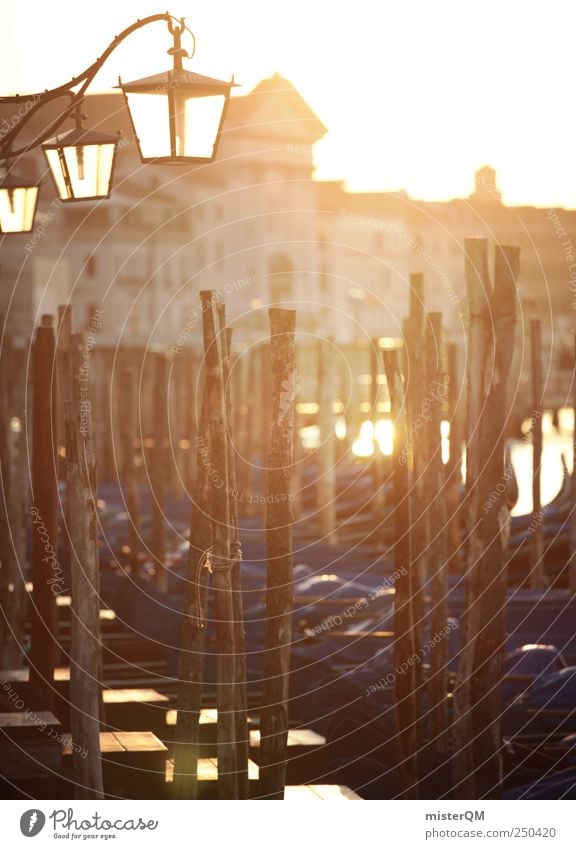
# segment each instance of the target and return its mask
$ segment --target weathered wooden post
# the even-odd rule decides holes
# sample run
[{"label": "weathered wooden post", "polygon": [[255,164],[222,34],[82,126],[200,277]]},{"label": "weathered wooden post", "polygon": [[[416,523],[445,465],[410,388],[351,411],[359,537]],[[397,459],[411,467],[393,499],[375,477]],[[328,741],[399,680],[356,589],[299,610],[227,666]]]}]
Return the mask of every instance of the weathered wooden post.
[{"label": "weathered wooden post", "polygon": [[542,425],[543,400],[541,323],[539,319],[532,319],[531,324],[532,402],[532,417],[531,415],[533,446],[532,481],[532,494],[533,502],[531,526],[530,551],[531,557],[530,584],[533,589],[543,589],[545,585],[543,533],[542,526],[541,481],[542,449],[543,436]]},{"label": "weathered wooden post", "polygon": [[462,476],[462,448],[463,438],[460,394],[461,390],[459,367],[459,347],[455,343],[448,346],[448,396],[450,431],[449,438],[449,457],[447,495],[449,547],[449,562],[453,570],[459,571],[459,567],[462,561],[462,545],[463,541],[462,526],[461,494]]},{"label": "weathered wooden post", "polygon": [[506,638],[505,617],[507,594],[507,574],[506,549],[510,516],[507,500],[507,480],[509,472],[505,465],[505,440],[510,411],[508,407],[507,386],[514,350],[516,315],[516,281],[519,269],[519,248],[495,246],[494,290],[491,305],[491,316],[494,338],[494,364],[481,425],[481,435],[486,466],[480,529],[483,541],[483,554],[478,569],[477,598],[482,611],[478,616],[478,631],[475,643],[474,672],[472,681],[473,731],[475,754],[475,778],[477,798],[493,795],[501,778],[502,726],[501,682]]},{"label": "weathered wooden post", "polygon": [[2,571],[2,607],[7,620],[3,645],[2,668],[13,669],[21,666],[24,654],[25,624],[28,596],[25,585],[26,535],[29,484],[26,448],[27,443],[25,421],[26,370],[24,363],[24,351],[16,348],[10,335],[5,331],[1,351],[0,369],[4,404],[0,414],[2,425],[2,449],[1,453],[2,483],[2,549],[1,553]]},{"label": "weathered wooden post", "polygon": [[218,711],[218,780],[220,797],[224,799],[238,799],[235,712],[236,705],[235,686],[235,638],[232,584],[233,553],[231,543],[225,386],[223,369],[224,355],[224,344],[217,315],[215,292],[205,290],[200,292],[202,307],[206,370],[207,403],[209,412],[211,513],[213,534],[211,560],[217,633],[218,667],[217,707]]},{"label": "weathered wooden post", "polygon": [[[412,557],[411,579],[415,654],[421,657],[423,642],[425,577],[426,573],[427,540],[428,536],[425,487],[426,447],[422,431],[422,411],[425,401],[426,388],[425,341],[424,277],[421,273],[412,273],[410,279],[409,316],[404,325],[404,373],[406,377],[407,437],[407,448],[406,455],[412,470],[411,515],[413,527],[411,539]],[[424,724],[421,707],[423,692],[422,664],[417,664],[415,671],[416,681],[415,708],[418,719],[417,737],[420,743],[424,735]]]},{"label": "weathered wooden post", "polygon": [[58,558],[57,421],[56,403],[57,393],[55,339],[52,315],[43,315],[41,324],[36,330],[32,355],[33,382],[32,487],[31,509],[32,525],[32,573],[33,587],[31,608],[30,693],[30,708],[52,709],[54,704],[54,691],[53,674],[59,658],[59,646],[57,640],[56,594],[63,589],[57,581],[60,574]]},{"label": "weathered wooden post", "polygon": [[395,532],[394,559],[396,576],[395,585],[394,640],[394,666],[396,670],[406,670],[395,675],[394,686],[395,692],[396,721],[400,766],[399,771],[403,798],[417,798],[418,775],[416,755],[417,749],[417,716],[415,708],[416,680],[415,667],[421,661],[415,654],[411,575],[412,570],[411,537],[410,482],[407,451],[406,406],[399,361],[399,351],[392,349],[382,351],[388,388],[393,426],[393,472]]},{"label": "weathered wooden post", "polygon": [[233,563],[231,575],[233,598],[235,662],[235,687],[236,705],[235,709],[236,751],[239,799],[249,799],[249,778],[248,774],[249,740],[246,682],[246,637],[244,623],[241,572],[241,560],[242,556],[238,526],[238,495],[236,475],[236,456],[231,431],[233,420],[232,394],[230,382],[230,366],[232,342],[232,328],[226,328],[225,309],[223,304],[218,304],[219,327],[224,345],[223,375],[224,375],[227,420],[229,433],[228,448],[229,508],[230,519],[231,551]]},{"label": "weathered wooden post", "polygon": [[318,392],[320,435],[321,444],[317,454],[319,466],[317,477],[317,494],[321,536],[324,543],[332,545],[337,543],[336,528],[336,453],[333,406],[335,396],[334,381],[335,373],[330,358],[332,346],[328,340],[318,339]]},{"label": "weathered wooden post", "polygon": [[384,459],[377,436],[377,428],[380,414],[379,410],[381,394],[380,387],[381,364],[379,340],[376,338],[371,340],[370,347],[370,416],[373,430],[372,435],[374,450],[372,461],[374,494],[372,500],[372,508],[374,527],[374,538],[377,542],[382,539],[385,508],[385,482]]},{"label": "weathered wooden post", "polygon": [[205,388],[203,388],[200,415],[195,443],[196,457],[196,477],[191,508],[190,541],[188,560],[188,581],[186,589],[186,604],[182,627],[177,713],[177,722],[174,764],[174,797],[181,799],[196,799],[198,794],[197,771],[199,744],[199,726],[202,704],[203,676],[206,635],[206,616],[209,574],[207,566],[212,542],[210,490],[209,485],[210,443],[208,408]]},{"label": "weathered wooden post", "polygon": [[137,573],[139,566],[138,554],[142,544],[140,534],[140,495],[138,477],[135,466],[135,442],[138,430],[137,417],[137,394],[136,377],[132,368],[126,366],[121,369],[119,377],[119,401],[121,457],[121,487],[124,494],[126,509],[129,519],[129,561],[133,571]]},{"label": "weathered wooden post", "polygon": [[447,564],[448,556],[445,476],[442,459],[441,421],[446,392],[442,362],[442,314],[429,312],[426,328],[426,346],[427,396],[424,416],[426,420],[425,430],[427,446],[428,464],[426,475],[426,489],[429,501],[429,536],[428,569],[430,580],[430,632],[428,637],[431,641],[439,638],[430,652],[430,678],[428,683],[429,701],[429,725],[433,748],[439,752],[446,752],[448,669],[448,646],[445,634],[448,613],[447,600],[448,587]]},{"label": "weathered wooden post", "polygon": [[168,412],[167,407],[168,401],[167,388],[168,376],[167,361],[163,352],[153,353],[154,373],[154,443],[150,475],[152,521],[151,550],[155,560],[156,582],[161,591],[166,592],[168,585],[168,577],[165,562],[165,523],[166,501],[168,422]]},{"label": "weathered wooden post", "polygon": [[571,502],[570,525],[570,550],[569,573],[569,585],[571,593],[576,594],[576,333],[574,333],[574,367],[572,380],[573,384],[572,388],[573,396],[573,470],[571,478]]},{"label": "weathered wooden post", "polygon": [[283,799],[286,773],[288,722],[288,704],[293,605],[293,592],[291,476],[295,398],[295,311],[272,308],[269,310],[271,363],[271,409],[268,466],[266,536],[268,561],[266,606],[267,612],[263,704],[261,715],[261,746],[260,795],[269,799]]},{"label": "weathered wooden post", "polygon": [[62,444],[58,446],[59,479],[66,480],[66,464],[64,455],[65,441],[65,426],[64,422],[66,401],[71,400],[69,393],[72,387],[72,370],[70,346],[73,329],[72,324],[72,304],[58,306],[58,324],[56,344],[58,389],[59,389],[58,418],[58,431],[59,439]]},{"label": "weathered wooden post", "polygon": [[89,799],[103,799],[102,765],[100,755],[101,651],[99,613],[100,603],[98,549],[98,530],[96,478],[96,462],[93,441],[90,405],[86,400],[67,401],[65,415],[66,439],[66,455],[67,517],[71,556],[72,605],[71,610],[71,648],[70,671],[71,723],[76,798]]},{"label": "weathered wooden post", "polygon": [[[13,560],[9,508],[13,496],[12,479],[12,445],[11,422],[12,413],[11,382],[10,376],[12,367],[11,348],[11,339],[2,326],[2,343],[0,349],[0,396],[3,402],[0,411],[0,480],[1,484],[0,495],[0,667],[9,668],[4,665],[4,656],[12,640],[11,595],[10,585],[13,578],[10,567]],[[4,325],[2,316],[0,324]]]},{"label": "weathered wooden post", "polygon": [[475,799],[473,730],[472,717],[472,681],[476,641],[479,627],[478,584],[477,576],[483,553],[483,544],[480,526],[482,515],[482,478],[485,467],[480,425],[485,406],[485,375],[491,350],[486,329],[489,318],[489,303],[491,288],[489,276],[486,239],[470,238],[465,240],[465,271],[468,299],[467,392],[466,489],[465,511],[466,521],[465,603],[458,674],[453,697],[455,715],[453,737],[455,798]]},{"label": "weathered wooden post", "polygon": [[[269,454],[269,425],[271,414],[271,379],[270,368],[271,356],[270,343],[266,339],[258,347],[255,352],[257,356],[257,380],[260,387],[260,396],[257,402],[257,424],[256,433],[258,438],[256,455],[255,459],[256,463],[255,474],[259,477],[260,487],[257,495],[264,496],[266,491],[266,459]],[[256,511],[262,513],[263,522],[266,522],[266,505],[256,504]]]},{"label": "weathered wooden post", "polygon": [[185,360],[183,396],[185,429],[184,437],[188,440],[190,444],[186,454],[183,477],[184,481],[184,490],[191,493],[194,487],[194,480],[196,472],[196,453],[194,449],[195,440],[198,432],[197,422],[194,413],[193,405],[189,401],[190,394],[194,397],[199,395],[198,373],[199,369],[195,350],[191,348],[183,353]]}]

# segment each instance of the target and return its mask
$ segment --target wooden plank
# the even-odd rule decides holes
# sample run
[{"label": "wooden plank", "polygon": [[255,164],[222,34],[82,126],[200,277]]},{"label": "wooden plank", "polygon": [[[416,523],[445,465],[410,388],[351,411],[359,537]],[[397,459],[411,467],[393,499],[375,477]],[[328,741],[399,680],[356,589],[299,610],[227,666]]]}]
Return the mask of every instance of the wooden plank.
[{"label": "wooden plank", "polygon": [[124,689],[105,689],[103,692],[103,702],[106,704],[119,704],[134,703],[145,704],[164,703],[170,701],[168,697],[151,688],[128,688]]},{"label": "wooden plank", "polygon": [[[100,732],[100,750],[102,755],[106,754],[124,752],[125,748],[116,738],[113,732]],[[71,757],[73,753],[73,741],[71,735],[67,735],[64,740],[62,746],[62,753],[63,757]]]},{"label": "wooden plank", "polygon": [[[310,729],[289,729],[287,739],[287,747],[310,747],[310,748],[322,746],[326,744],[326,738],[322,735]],[[259,747],[261,743],[261,733],[259,729],[254,729],[249,732],[250,745],[253,749]]]},{"label": "wooden plank", "polygon": [[362,800],[362,797],[344,785],[290,785],[285,787],[285,797],[286,801],[294,801],[298,802],[303,801],[349,801]]},{"label": "wooden plank", "polygon": [[[218,764],[218,757],[212,757],[210,758],[198,758],[198,762],[197,773],[199,782],[217,782],[219,777]],[[257,781],[259,777],[259,766],[249,759],[248,764],[248,775],[250,781]],[[174,777],[174,762],[172,758],[169,758],[166,763],[166,782],[172,782]]]},{"label": "wooden plank", "polygon": [[117,741],[129,752],[167,751],[167,747],[150,731],[132,731],[128,732],[122,731],[114,731],[113,734]]},{"label": "wooden plank", "polygon": [[4,733],[11,733],[6,729],[36,729],[40,726],[44,725],[52,727],[57,727],[61,724],[51,711],[38,711],[27,714],[22,712],[14,712],[0,713],[0,729]]}]

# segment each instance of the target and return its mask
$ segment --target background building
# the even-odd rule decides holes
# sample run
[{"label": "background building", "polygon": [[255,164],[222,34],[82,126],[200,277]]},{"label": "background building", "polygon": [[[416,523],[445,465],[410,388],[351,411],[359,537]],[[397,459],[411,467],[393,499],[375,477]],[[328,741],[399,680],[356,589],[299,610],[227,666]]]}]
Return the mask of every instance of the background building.
[{"label": "background building", "polygon": [[[447,336],[463,343],[465,326],[464,239],[474,234],[521,247],[521,323],[525,331],[532,315],[542,319],[547,352],[554,340],[554,359],[547,359],[547,387],[553,397],[564,392],[566,369],[571,367],[572,331],[576,290],[576,211],[504,206],[493,168],[478,170],[470,197],[441,203],[415,200],[404,193],[352,193],[342,183],[315,181],[313,147],[327,130],[290,82],[276,73],[246,95],[231,98],[217,161],[207,166],[148,166],[140,163],[122,96],[115,93],[87,96],[85,109],[88,125],[108,132],[123,131],[111,199],[95,204],[59,204],[42,156],[37,150],[20,162],[20,172],[44,178],[34,233],[3,238],[0,259],[0,307],[14,333],[25,341],[41,313],[55,312],[59,303],[72,302],[77,327],[87,326],[95,309],[102,310],[99,345],[199,344],[198,291],[209,288],[222,293],[236,326],[236,339],[259,338],[267,329],[266,309],[271,303],[297,307],[300,333],[330,337],[344,345],[384,336],[399,337],[408,306],[410,271],[425,273],[427,308],[442,311]],[[524,375],[525,346],[519,346],[520,372]],[[38,112],[44,127],[52,106]]]}]

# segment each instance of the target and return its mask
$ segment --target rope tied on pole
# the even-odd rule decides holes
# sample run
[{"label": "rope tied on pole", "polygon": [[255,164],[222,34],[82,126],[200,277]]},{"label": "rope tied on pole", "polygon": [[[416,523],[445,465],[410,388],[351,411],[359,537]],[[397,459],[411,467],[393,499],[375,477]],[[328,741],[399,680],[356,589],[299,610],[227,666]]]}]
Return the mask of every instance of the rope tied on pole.
[{"label": "rope tied on pole", "polygon": [[204,555],[205,560],[203,564],[211,573],[216,572],[227,572],[231,570],[242,561],[242,550],[240,540],[233,540],[230,544],[230,556],[229,558],[215,554],[212,548],[207,549]]}]

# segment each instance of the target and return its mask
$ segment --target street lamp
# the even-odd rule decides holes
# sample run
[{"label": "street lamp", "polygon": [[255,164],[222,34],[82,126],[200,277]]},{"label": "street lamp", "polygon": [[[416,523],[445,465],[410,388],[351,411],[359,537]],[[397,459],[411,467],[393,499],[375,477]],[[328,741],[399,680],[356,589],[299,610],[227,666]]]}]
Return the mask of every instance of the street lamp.
[{"label": "street lamp", "polygon": [[60,200],[64,202],[104,199],[110,196],[115,156],[119,137],[87,130],[82,127],[82,117],[79,106],[76,118],[77,127],[62,135],[46,141],[42,145]]},{"label": "street lamp", "polygon": [[172,164],[205,163],[214,161],[227,102],[233,82],[226,82],[199,74],[176,68],[174,70],[120,85],[127,104],[142,163]]},{"label": "street lamp", "polygon": [[38,182],[19,177],[9,172],[0,178],[0,233],[4,234],[15,233],[26,233],[31,231],[33,227],[39,188]]},{"label": "street lamp", "polygon": [[[26,105],[26,112],[0,141],[0,160],[16,159],[39,146],[43,149],[61,202],[92,201],[110,197],[118,137],[85,129],[82,125],[81,107],[86,90],[113,50],[133,32],[151,23],[165,21],[173,38],[173,46],[168,52],[173,58],[173,70],[124,84],[120,82],[142,161],[146,163],[205,163],[214,161],[233,80],[227,82],[185,70],[182,65],[182,57],[192,58],[181,46],[181,35],[188,30],[182,18],[179,22],[167,12],[139,20],[118,35],[93,65],[64,85],[32,95],[0,98],[0,104]],[[39,185],[7,175],[0,180],[0,233],[28,233],[33,227]],[[31,143],[16,146],[17,136],[38,110],[48,102],[67,96],[70,103],[44,132],[37,135]],[[63,123],[75,113],[76,128],[55,136]]]},{"label": "street lamp", "polygon": [[165,164],[207,163],[214,161],[231,88],[235,85],[233,80],[227,82],[183,69],[182,57],[192,58],[181,46],[181,36],[185,28],[182,22],[180,27],[169,24],[169,29],[175,42],[169,53],[173,56],[173,69],[128,83],[119,82],[130,116],[142,162]]}]

